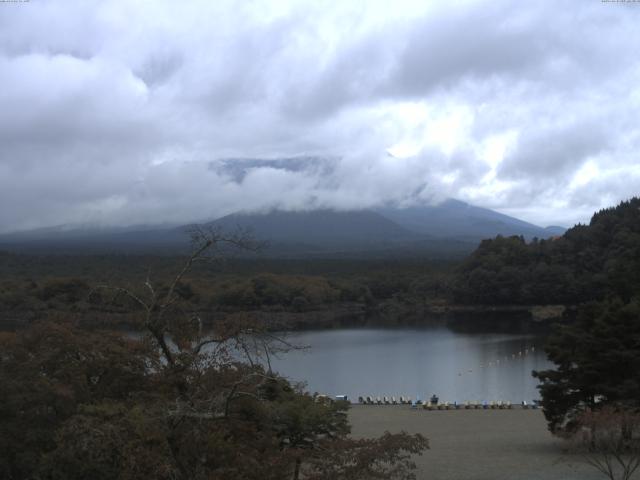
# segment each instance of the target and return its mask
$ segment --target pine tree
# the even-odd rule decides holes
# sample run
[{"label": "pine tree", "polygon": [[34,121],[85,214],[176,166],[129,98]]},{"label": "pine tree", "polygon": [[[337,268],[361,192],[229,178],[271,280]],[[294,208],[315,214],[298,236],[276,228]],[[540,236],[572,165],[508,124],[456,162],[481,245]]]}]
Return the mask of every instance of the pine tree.
[{"label": "pine tree", "polygon": [[640,297],[625,303],[619,299],[587,304],[581,308],[575,324],[559,326],[549,340],[545,348],[550,360],[556,364],[557,369],[533,372],[541,381],[540,389],[545,415],[552,433],[573,429],[576,418],[585,410],[611,404],[635,408],[640,406]]}]

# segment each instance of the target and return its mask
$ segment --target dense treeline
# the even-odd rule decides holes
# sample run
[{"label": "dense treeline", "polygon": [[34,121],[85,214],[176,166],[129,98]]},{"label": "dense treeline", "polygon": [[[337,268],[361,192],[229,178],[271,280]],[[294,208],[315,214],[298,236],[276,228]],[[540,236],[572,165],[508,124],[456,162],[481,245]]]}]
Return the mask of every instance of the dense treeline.
[{"label": "dense treeline", "polygon": [[[351,305],[365,312],[390,303],[408,305],[444,301],[448,293],[451,268],[448,263],[391,261],[337,262],[326,260],[292,261],[247,260],[228,261],[214,265],[197,265],[188,279],[179,283],[176,290],[187,309],[203,313],[260,311],[266,314],[284,312],[303,314],[316,311],[329,312]],[[126,299],[96,291],[95,287],[102,284],[127,286],[138,290],[145,276],[151,275],[158,289],[166,289],[173,271],[180,262],[180,258],[144,256],[39,256],[0,254],[0,310],[3,320],[14,319],[11,325],[26,324],[33,320],[73,314],[87,324],[99,317],[98,324],[105,326],[105,317],[115,313],[114,321],[127,323],[126,314],[140,308]]]},{"label": "dense treeline", "polygon": [[566,232],[563,236],[546,240],[535,239],[528,243],[521,237],[500,237],[482,242],[478,248],[458,269],[453,294],[455,302],[471,304],[576,304],[613,295],[627,301],[640,289],[640,198],[634,198],[618,205],[595,213],[589,225],[577,225]]}]

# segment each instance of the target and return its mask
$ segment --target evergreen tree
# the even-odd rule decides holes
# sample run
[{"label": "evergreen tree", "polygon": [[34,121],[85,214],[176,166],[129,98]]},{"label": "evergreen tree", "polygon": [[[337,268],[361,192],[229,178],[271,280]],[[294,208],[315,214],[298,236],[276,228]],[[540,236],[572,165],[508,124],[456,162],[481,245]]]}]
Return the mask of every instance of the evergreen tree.
[{"label": "evergreen tree", "polygon": [[545,414],[550,430],[555,433],[575,428],[577,418],[586,410],[612,404],[631,408],[640,407],[640,298],[636,297],[627,303],[620,299],[588,304],[580,308],[576,324],[559,326],[547,342],[546,351],[550,360],[556,364],[557,369],[534,372],[534,376],[541,380],[540,390]]}]

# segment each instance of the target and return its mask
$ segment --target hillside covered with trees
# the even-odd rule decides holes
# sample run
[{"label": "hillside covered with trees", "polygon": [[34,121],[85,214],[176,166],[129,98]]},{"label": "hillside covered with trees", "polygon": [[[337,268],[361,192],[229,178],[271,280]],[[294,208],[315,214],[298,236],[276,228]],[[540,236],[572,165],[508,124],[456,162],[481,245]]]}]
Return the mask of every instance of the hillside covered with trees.
[{"label": "hillside covered with trees", "polygon": [[599,300],[614,295],[627,302],[640,288],[640,198],[636,197],[612,207],[596,212],[588,225],[577,225],[561,236],[547,240],[534,239],[528,243],[521,237],[499,237],[482,241],[476,251],[459,267],[453,289],[453,298],[456,303],[495,305],[514,304],[559,304],[576,305],[589,300]]}]

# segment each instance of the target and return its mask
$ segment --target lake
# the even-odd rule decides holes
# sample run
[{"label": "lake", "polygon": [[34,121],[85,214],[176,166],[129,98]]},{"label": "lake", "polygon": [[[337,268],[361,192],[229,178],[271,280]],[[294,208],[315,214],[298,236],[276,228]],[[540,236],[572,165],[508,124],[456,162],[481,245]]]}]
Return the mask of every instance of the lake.
[{"label": "lake", "polygon": [[287,334],[288,340],[299,345],[309,345],[309,350],[289,352],[272,361],[273,369],[294,381],[306,380],[308,391],[332,395],[348,395],[351,401],[357,401],[358,396],[407,396],[424,399],[435,393],[443,401],[453,402],[502,400],[517,403],[539,398],[536,379],[531,376],[531,371],[545,369],[551,366],[543,351],[543,338],[531,334],[459,333],[443,327],[411,329],[401,328],[387,329],[371,328],[297,332]]}]

